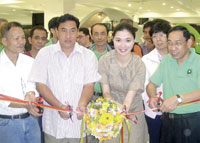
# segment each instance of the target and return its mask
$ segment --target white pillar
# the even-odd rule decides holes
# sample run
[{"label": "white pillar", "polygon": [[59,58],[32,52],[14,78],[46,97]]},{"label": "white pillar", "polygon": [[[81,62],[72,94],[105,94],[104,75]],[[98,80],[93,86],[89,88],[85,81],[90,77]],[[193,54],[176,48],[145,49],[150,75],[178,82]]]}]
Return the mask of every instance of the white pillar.
[{"label": "white pillar", "polygon": [[47,0],[49,1],[45,4],[44,9],[44,20],[45,18],[44,22],[45,28],[48,29],[48,23],[51,18],[58,16],[60,16],[66,13],[70,13],[70,11],[72,11],[75,7],[75,1],[73,0]]}]

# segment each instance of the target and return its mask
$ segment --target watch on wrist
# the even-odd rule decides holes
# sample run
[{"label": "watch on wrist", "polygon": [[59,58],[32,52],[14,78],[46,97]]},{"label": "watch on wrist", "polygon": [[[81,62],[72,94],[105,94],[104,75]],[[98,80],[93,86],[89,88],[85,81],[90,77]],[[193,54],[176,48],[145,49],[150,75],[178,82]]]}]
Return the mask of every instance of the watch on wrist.
[{"label": "watch on wrist", "polygon": [[182,104],[182,100],[179,94],[176,95],[178,103],[178,104]]}]

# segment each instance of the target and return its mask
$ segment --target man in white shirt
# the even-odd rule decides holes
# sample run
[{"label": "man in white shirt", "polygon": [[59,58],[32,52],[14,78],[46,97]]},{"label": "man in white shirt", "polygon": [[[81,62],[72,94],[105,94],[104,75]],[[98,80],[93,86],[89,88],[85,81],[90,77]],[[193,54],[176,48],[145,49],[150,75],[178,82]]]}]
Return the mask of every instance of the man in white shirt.
[{"label": "man in white shirt", "polygon": [[[146,68],[146,72],[145,89],[146,89],[146,87],[149,82],[149,79],[151,76],[155,71],[163,58],[168,54],[167,45],[167,34],[171,27],[169,23],[165,21],[160,20],[159,22],[155,23],[153,27],[152,26],[152,31],[151,35],[154,46],[155,44],[155,49],[153,50],[148,54],[144,56],[143,57],[142,59],[145,64]],[[146,120],[147,122],[149,135],[150,139],[150,143],[158,143],[160,142],[161,122],[161,112],[157,112],[149,111],[145,113]],[[148,104],[149,98],[146,92],[146,90],[145,91],[143,94],[142,94],[144,102],[145,108],[146,110],[150,110],[150,108]],[[157,90],[157,94],[159,95],[159,92],[163,93],[162,84]]]},{"label": "man in white shirt", "polygon": [[56,44],[45,47],[39,51],[34,62],[30,76],[30,80],[36,82],[36,85],[39,92],[45,99],[45,104],[49,104],[53,106],[65,109],[69,108],[69,104],[73,109],[73,110],[78,112],[76,116],[75,112],[72,116],[66,112],[59,112],[54,110],[44,109],[43,118],[43,127],[45,134],[45,142],[52,143],[68,142],[69,143],[79,143],[81,135],[80,131],[81,127],[81,120],[83,115],[86,111],[87,104],[91,99],[93,95],[94,90],[94,82],[96,82],[100,79],[100,75],[98,73],[98,62],[93,52],[78,44],[76,41],[79,25],[80,24],[78,19],[72,15],[66,14],[59,18],[58,22],[57,33],[59,41]]},{"label": "man in white shirt", "polygon": [[[35,94],[37,93],[35,89],[35,84],[27,80],[33,63],[33,59],[27,56],[22,54],[24,50],[25,42],[25,36],[24,32],[20,23],[14,22],[9,22],[3,26],[1,30],[2,36],[2,42],[6,48],[0,53],[0,94],[6,95],[8,96],[17,98],[23,100],[31,101],[35,101]],[[26,105],[22,104],[18,104],[11,102],[4,101],[0,101],[0,138],[2,143],[40,143],[40,131],[39,126],[36,119],[32,115],[36,116],[40,116],[38,108],[28,102]]]}]

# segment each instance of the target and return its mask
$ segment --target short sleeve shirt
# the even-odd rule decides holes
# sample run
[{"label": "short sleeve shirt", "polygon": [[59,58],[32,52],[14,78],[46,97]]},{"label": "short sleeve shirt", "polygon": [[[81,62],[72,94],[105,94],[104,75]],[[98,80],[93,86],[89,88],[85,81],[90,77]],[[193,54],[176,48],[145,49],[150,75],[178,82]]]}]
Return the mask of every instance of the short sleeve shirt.
[{"label": "short sleeve shirt", "polygon": [[[150,79],[150,80],[158,86],[160,86],[162,82],[163,84],[163,95],[164,99],[166,99],[173,96],[177,94],[182,94],[189,93],[200,88],[200,56],[195,53],[194,49],[191,48],[190,51],[191,53],[187,60],[185,60],[179,67],[176,60],[172,58],[173,57],[169,54],[163,59],[155,72]],[[195,104],[179,107],[175,109],[172,113],[182,114],[195,112],[199,111],[199,109],[200,103],[196,103],[198,104]]]},{"label": "short sleeve shirt", "polygon": [[[75,109],[77,108],[79,100],[81,96],[83,88],[85,84],[97,82],[100,78],[100,75],[98,73],[98,62],[93,52],[81,46],[76,43],[72,52],[68,58],[62,50],[58,41],[57,44],[50,45],[41,49],[35,59],[30,76],[29,80],[32,81],[42,83],[46,85],[50,89],[53,94],[63,105],[68,103]],[[43,118],[43,126],[44,132],[57,138],[80,138],[81,120],[77,119],[76,115],[73,115],[72,118],[73,122],[70,120],[62,120],[57,111],[52,110],[44,109]]]}]

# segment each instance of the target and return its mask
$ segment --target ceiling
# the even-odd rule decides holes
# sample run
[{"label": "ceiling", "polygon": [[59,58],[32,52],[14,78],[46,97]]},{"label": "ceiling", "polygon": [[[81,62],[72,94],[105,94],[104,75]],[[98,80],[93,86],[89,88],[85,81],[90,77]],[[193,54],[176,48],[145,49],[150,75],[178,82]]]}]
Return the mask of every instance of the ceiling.
[{"label": "ceiling", "polygon": [[[195,23],[200,24],[200,0],[109,0],[52,0],[0,0],[0,18],[6,18],[10,21],[16,20],[25,24],[31,24],[31,19],[32,13],[39,13],[44,12],[44,8],[46,4],[51,2],[56,4],[57,3],[61,3],[64,1],[66,1],[70,3],[74,3],[74,8],[69,12],[79,17],[82,21],[86,17],[92,13],[94,13],[93,16],[98,12],[106,8],[120,11],[131,18],[138,23],[139,18],[164,18],[168,20],[173,23]],[[97,17],[99,15],[96,15],[96,19]],[[93,12],[96,11],[96,13]]]}]

